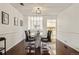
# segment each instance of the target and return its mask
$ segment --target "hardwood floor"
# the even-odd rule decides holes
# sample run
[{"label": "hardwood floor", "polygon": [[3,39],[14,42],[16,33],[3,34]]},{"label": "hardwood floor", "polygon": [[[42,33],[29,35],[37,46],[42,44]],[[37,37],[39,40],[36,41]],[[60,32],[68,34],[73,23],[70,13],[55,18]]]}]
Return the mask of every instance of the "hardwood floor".
[{"label": "hardwood floor", "polygon": [[26,55],[25,47],[24,42],[24,40],[22,41],[12,48],[8,51],[7,50],[7,55]]},{"label": "hardwood floor", "polygon": [[57,46],[56,51],[57,53],[55,54],[60,55],[79,55],[79,52],[74,49],[71,47],[67,45],[61,41],[57,40],[56,43],[56,48]]},{"label": "hardwood floor", "polygon": [[[41,55],[40,51],[40,48],[35,49],[35,53],[27,53],[26,48],[25,50],[26,47],[24,43],[25,43],[24,40],[22,41],[15,46],[9,50],[8,50],[6,54],[9,55]],[[49,51],[46,52],[43,54],[42,55],[51,55],[47,52]]]}]

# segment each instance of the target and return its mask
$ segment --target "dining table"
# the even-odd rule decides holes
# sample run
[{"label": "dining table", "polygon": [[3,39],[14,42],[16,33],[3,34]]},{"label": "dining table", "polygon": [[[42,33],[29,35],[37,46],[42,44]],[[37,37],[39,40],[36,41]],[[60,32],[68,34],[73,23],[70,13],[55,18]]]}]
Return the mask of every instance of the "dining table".
[{"label": "dining table", "polygon": [[35,32],[31,33],[31,37],[34,37],[35,39],[35,48],[41,47],[40,48],[41,55],[43,51],[45,48],[47,50],[49,54],[51,54],[52,44],[51,42],[42,42],[41,38],[43,37],[47,37],[47,35],[43,33],[40,34],[40,32],[38,33],[39,32],[35,33],[37,32],[33,33]]}]

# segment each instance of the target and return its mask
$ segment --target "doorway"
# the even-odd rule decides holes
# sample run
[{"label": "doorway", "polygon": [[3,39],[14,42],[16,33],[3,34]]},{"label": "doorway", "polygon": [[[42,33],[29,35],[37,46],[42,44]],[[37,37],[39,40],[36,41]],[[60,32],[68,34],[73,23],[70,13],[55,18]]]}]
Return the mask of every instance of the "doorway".
[{"label": "doorway", "polygon": [[52,31],[51,40],[52,41],[51,46],[51,54],[54,55],[56,54],[56,19],[48,19],[47,22],[47,30],[48,30]]}]

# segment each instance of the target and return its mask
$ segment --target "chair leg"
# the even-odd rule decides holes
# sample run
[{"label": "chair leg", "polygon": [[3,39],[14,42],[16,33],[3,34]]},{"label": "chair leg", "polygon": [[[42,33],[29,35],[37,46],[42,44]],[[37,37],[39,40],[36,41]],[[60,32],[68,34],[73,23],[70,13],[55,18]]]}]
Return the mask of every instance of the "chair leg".
[{"label": "chair leg", "polygon": [[4,45],[4,49],[5,47],[4,53],[6,56],[6,40],[5,38]]},{"label": "chair leg", "polygon": [[2,52],[0,52],[0,55],[2,55]]}]

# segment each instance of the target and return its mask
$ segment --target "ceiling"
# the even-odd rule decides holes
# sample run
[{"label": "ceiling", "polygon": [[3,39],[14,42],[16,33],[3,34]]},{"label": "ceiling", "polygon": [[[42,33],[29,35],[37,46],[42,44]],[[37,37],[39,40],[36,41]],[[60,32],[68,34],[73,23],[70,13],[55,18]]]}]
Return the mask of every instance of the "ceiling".
[{"label": "ceiling", "polygon": [[34,11],[33,13],[33,8],[38,7],[41,9],[41,15],[57,15],[68,7],[72,5],[73,4],[65,3],[24,3],[24,6],[20,5],[20,3],[11,3],[11,5],[17,9],[19,11],[25,16],[30,15],[35,15]]}]

